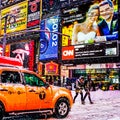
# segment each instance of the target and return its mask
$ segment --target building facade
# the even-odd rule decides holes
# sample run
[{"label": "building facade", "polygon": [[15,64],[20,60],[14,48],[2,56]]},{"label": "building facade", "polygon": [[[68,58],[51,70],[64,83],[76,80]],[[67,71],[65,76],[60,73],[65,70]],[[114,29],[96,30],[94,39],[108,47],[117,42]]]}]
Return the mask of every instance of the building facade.
[{"label": "building facade", "polygon": [[[66,82],[66,78],[69,78],[70,82],[73,83],[75,79],[82,75],[86,77],[88,73],[91,74],[93,80],[97,81],[97,83],[102,82],[112,84],[119,85],[120,81],[120,68],[119,70],[120,62],[120,51],[119,47],[120,35],[119,36],[120,30],[119,24],[120,14],[120,4],[118,0],[63,0],[28,0],[15,0],[11,1],[7,0],[1,0],[0,6],[0,14],[1,18],[0,25],[0,42],[1,40],[0,53],[2,56],[3,52],[3,43],[6,42],[5,47],[5,55],[7,56],[19,58],[23,64],[25,68],[36,71],[41,75],[53,80],[52,83],[61,78],[61,83]],[[49,67],[47,67],[48,63],[51,63]],[[119,89],[118,86],[114,89]],[[107,8],[109,9],[107,14]],[[15,16],[15,21],[13,20]]]}]

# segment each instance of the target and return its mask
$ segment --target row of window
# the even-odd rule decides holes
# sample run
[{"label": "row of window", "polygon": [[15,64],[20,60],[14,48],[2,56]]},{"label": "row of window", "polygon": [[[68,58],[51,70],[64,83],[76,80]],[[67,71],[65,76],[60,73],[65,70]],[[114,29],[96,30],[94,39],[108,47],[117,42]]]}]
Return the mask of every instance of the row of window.
[{"label": "row of window", "polygon": [[36,76],[32,74],[26,73],[24,73],[22,74],[24,79],[22,80],[19,72],[13,71],[3,71],[1,75],[1,82],[4,83],[17,83],[15,84],[19,83],[22,83],[22,81],[25,81],[26,84],[32,86],[39,86],[40,87],[45,85],[44,81],[39,78]]}]

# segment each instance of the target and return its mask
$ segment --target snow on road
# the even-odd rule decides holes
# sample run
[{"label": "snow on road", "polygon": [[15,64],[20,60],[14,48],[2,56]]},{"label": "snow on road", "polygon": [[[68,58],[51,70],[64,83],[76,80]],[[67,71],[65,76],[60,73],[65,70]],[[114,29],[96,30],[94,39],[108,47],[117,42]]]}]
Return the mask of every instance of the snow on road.
[{"label": "snow on road", "polygon": [[[94,103],[95,104],[90,104],[88,100],[88,98],[86,98],[86,102],[85,105],[82,105],[80,99],[80,94],[77,98],[76,101],[73,106],[72,109],[69,114],[64,120],[120,120],[120,92],[119,90],[113,91],[106,91],[98,90],[96,91],[91,91],[91,96]],[[59,120],[61,119],[49,118],[49,120]],[[73,96],[74,98],[75,92],[75,91],[72,91]]]},{"label": "snow on road", "polygon": [[[93,92],[91,92],[91,96],[94,103],[95,104],[89,104],[89,102],[87,98],[86,100],[86,104],[84,105],[79,104],[81,103],[80,100],[80,95],[79,98],[78,97],[75,104],[74,104],[72,109],[67,119],[64,120],[79,120],[77,119],[82,120],[120,120],[120,91],[106,91],[98,90]],[[73,95],[74,97],[74,92]]]},{"label": "snow on road", "polygon": [[[61,120],[116,120],[120,120],[120,90],[108,91],[96,90],[98,91],[91,91],[91,97],[94,103],[95,104],[90,104],[88,100],[88,98],[86,98],[85,105],[82,105],[80,99],[80,95],[76,98],[76,102],[74,103],[72,108],[70,112],[66,118],[65,118]],[[60,120],[62,119],[58,119],[52,117],[52,116],[46,119],[38,118],[40,119],[34,119],[29,116],[25,117],[19,116],[21,117],[13,118],[9,119],[10,120]],[[76,91],[72,91],[72,94],[74,98],[75,92]],[[5,119],[5,120],[9,120],[7,119]]]}]

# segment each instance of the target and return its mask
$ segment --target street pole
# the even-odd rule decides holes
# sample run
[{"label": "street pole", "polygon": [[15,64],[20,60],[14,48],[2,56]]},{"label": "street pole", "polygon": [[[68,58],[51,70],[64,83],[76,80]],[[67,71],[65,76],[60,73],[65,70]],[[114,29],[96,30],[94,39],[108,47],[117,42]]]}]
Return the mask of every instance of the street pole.
[{"label": "street pole", "polygon": [[3,43],[3,51],[2,56],[5,56],[6,44],[6,31],[7,23],[8,15],[7,15],[3,17],[5,20],[4,30]]},{"label": "street pole", "polygon": [[2,45],[3,49],[2,56],[5,56],[6,47],[6,43],[7,41],[6,40],[7,34],[6,30],[7,32],[7,27],[8,17],[9,19],[9,23],[10,21],[10,20],[13,16],[14,20],[13,22],[17,21],[16,20],[14,15],[10,14],[7,14],[1,18],[5,20],[4,29],[3,42],[3,47]]}]

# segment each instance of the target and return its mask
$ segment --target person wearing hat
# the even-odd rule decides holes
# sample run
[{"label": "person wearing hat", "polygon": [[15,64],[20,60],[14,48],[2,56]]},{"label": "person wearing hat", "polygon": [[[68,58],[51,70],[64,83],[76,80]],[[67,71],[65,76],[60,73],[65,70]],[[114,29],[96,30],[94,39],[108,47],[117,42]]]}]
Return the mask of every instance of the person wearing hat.
[{"label": "person wearing hat", "polygon": [[76,91],[75,89],[76,95],[74,97],[73,101],[75,104],[75,100],[80,92],[81,95],[81,103],[84,104],[83,96],[84,82],[84,77],[82,76],[80,77],[76,80]]}]

